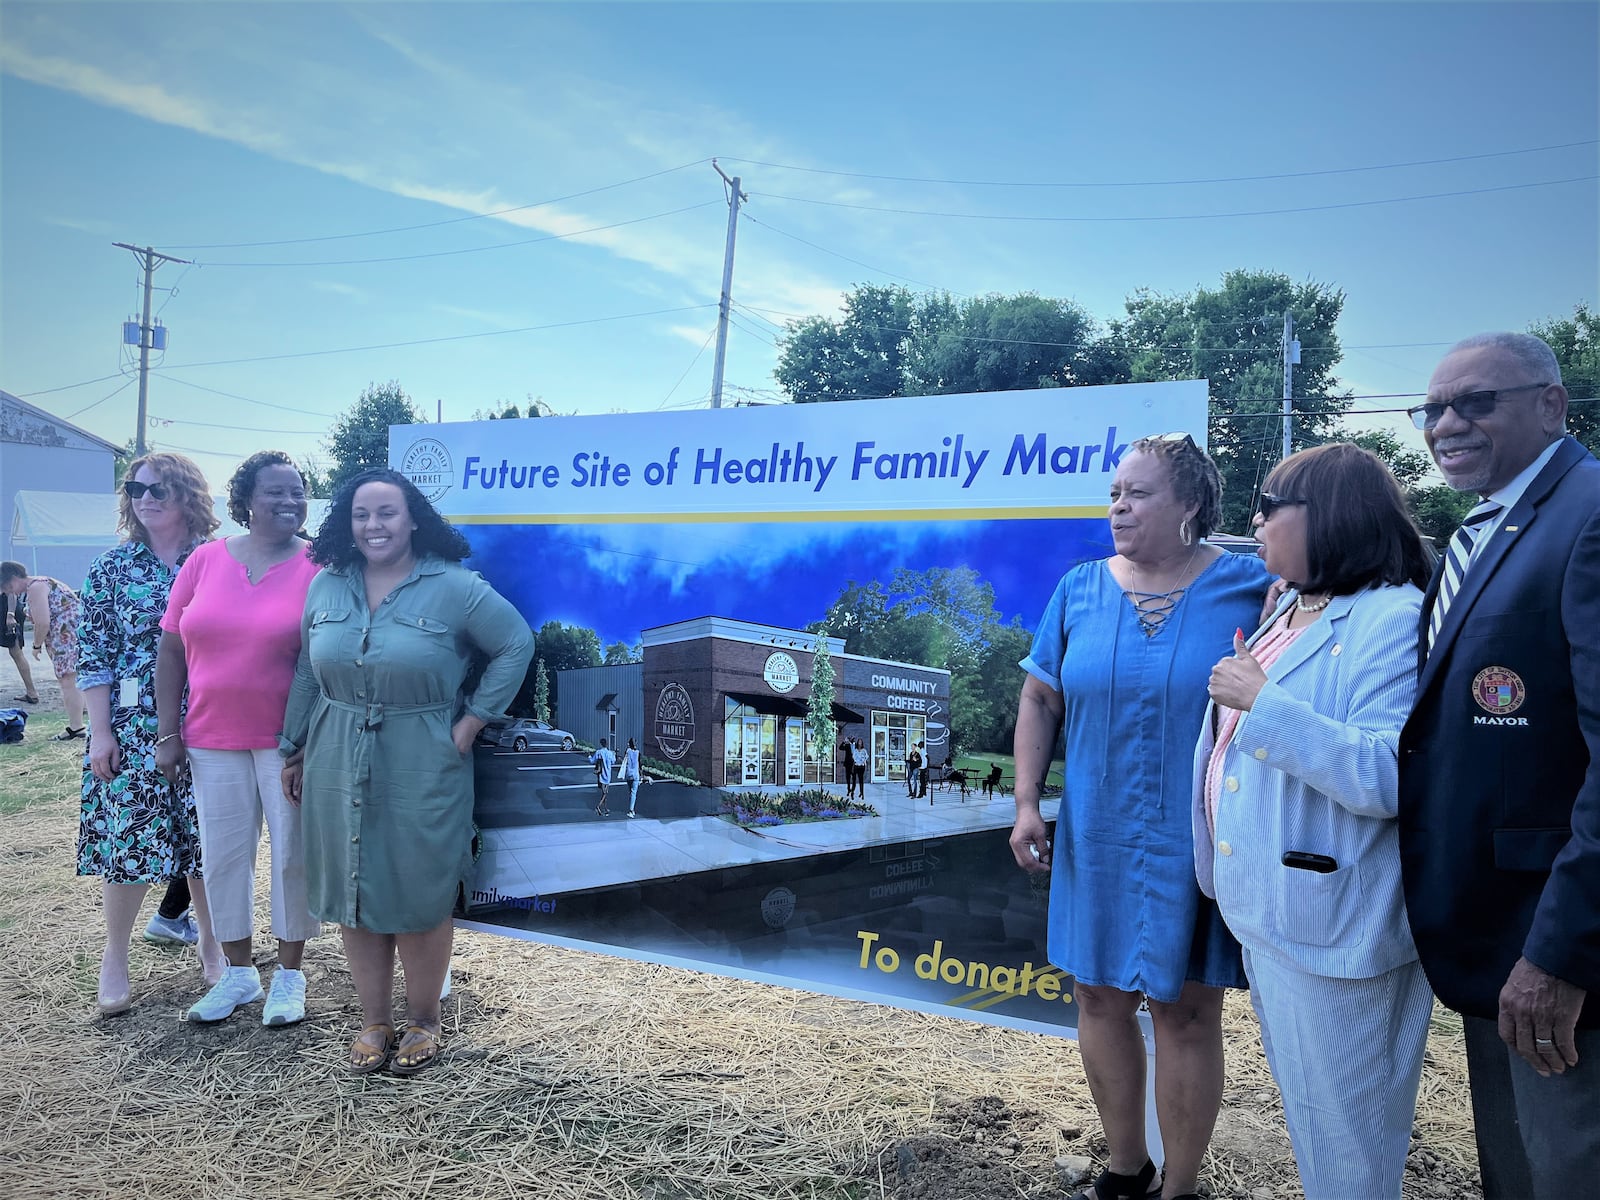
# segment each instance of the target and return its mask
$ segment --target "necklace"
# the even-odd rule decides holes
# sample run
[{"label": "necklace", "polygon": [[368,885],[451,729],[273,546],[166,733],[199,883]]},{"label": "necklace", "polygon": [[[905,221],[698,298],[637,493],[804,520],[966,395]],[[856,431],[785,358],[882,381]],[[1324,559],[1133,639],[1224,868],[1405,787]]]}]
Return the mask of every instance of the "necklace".
[{"label": "necklace", "polygon": [[1168,591],[1160,593],[1141,591],[1138,586],[1136,566],[1132,560],[1128,560],[1131,586],[1125,593],[1135,608],[1139,625],[1145,636],[1152,637],[1161,628],[1188,586],[1188,575],[1200,546],[1197,542],[1178,577],[1177,583]]},{"label": "necklace", "polygon": [[1323,597],[1321,601],[1308,604],[1303,597],[1296,597],[1296,609],[1303,613],[1314,613],[1322,611],[1331,603],[1332,594]]}]

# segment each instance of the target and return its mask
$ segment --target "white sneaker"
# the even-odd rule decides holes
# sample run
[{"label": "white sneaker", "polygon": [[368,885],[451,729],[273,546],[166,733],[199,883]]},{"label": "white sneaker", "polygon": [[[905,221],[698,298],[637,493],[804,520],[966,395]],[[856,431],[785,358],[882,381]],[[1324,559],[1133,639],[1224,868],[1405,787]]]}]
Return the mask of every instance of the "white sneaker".
[{"label": "white sneaker", "polygon": [[260,1000],[264,995],[257,969],[253,966],[234,966],[230,964],[226,969],[222,978],[205,996],[188,1010],[186,1020],[205,1023],[220,1021],[231,1015],[238,1006]]},{"label": "white sneaker", "polygon": [[306,979],[303,971],[280,967],[273,974],[270,991],[263,1009],[262,1022],[264,1026],[282,1026],[300,1022],[305,1018]]},{"label": "white sneaker", "polygon": [[143,933],[144,940],[157,944],[194,945],[198,940],[199,933],[191,912],[187,910],[178,917],[171,919],[165,918],[158,912],[154,913],[148,922]]}]

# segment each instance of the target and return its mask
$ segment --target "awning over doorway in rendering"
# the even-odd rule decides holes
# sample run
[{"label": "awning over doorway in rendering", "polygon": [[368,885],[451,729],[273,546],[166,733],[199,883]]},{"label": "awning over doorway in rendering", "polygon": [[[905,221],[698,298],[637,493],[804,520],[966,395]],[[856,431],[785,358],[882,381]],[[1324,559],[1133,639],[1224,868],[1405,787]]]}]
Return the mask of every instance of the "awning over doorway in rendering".
[{"label": "awning over doorway in rendering", "polygon": [[[729,691],[725,693],[729,699],[767,715],[804,718],[809,714],[806,700],[773,695]],[[864,723],[865,719],[862,715],[836,702],[832,705],[831,718],[836,724]]]}]

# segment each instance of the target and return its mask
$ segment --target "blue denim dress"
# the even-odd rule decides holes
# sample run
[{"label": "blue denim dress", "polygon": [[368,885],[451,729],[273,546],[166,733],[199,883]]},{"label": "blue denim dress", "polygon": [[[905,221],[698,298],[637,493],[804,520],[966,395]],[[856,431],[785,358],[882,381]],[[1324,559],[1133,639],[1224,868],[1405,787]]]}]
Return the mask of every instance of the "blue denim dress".
[{"label": "blue denim dress", "polygon": [[1082,564],[1064,575],[1043,615],[1024,669],[1064,696],[1065,787],[1054,836],[1048,931],[1049,960],[1085,984],[1141,993],[1174,1003],[1187,979],[1215,986],[1246,987],[1238,945],[1196,883],[1190,813],[1192,760],[1213,665],[1231,652],[1235,629],[1255,629],[1270,578],[1258,559],[1224,553],[1201,572],[1153,636],[1142,631],[1135,610],[1103,560]]}]

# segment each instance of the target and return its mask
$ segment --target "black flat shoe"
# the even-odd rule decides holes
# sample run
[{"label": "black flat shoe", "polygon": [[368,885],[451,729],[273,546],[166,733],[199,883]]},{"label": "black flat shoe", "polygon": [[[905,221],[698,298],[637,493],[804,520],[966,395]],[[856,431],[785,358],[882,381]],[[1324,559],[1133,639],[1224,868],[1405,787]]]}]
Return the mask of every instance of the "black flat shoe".
[{"label": "black flat shoe", "polygon": [[49,740],[64,742],[84,738],[86,730],[86,727],[79,727],[75,729],[69,726],[62,731],[52,736]]},{"label": "black flat shoe", "polygon": [[25,703],[31,705],[36,705],[41,702],[41,698],[37,695],[25,695],[14,696],[11,699],[13,703]]},{"label": "black flat shoe", "polygon": [[1155,1185],[1157,1170],[1152,1161],[1148,1160],[1136,1175],[1125,1175],[1103,1170],[1091,1186],[1076,1194],[1072,1200],[1155,1200],[1161,1195],[1161,1186]]}]

